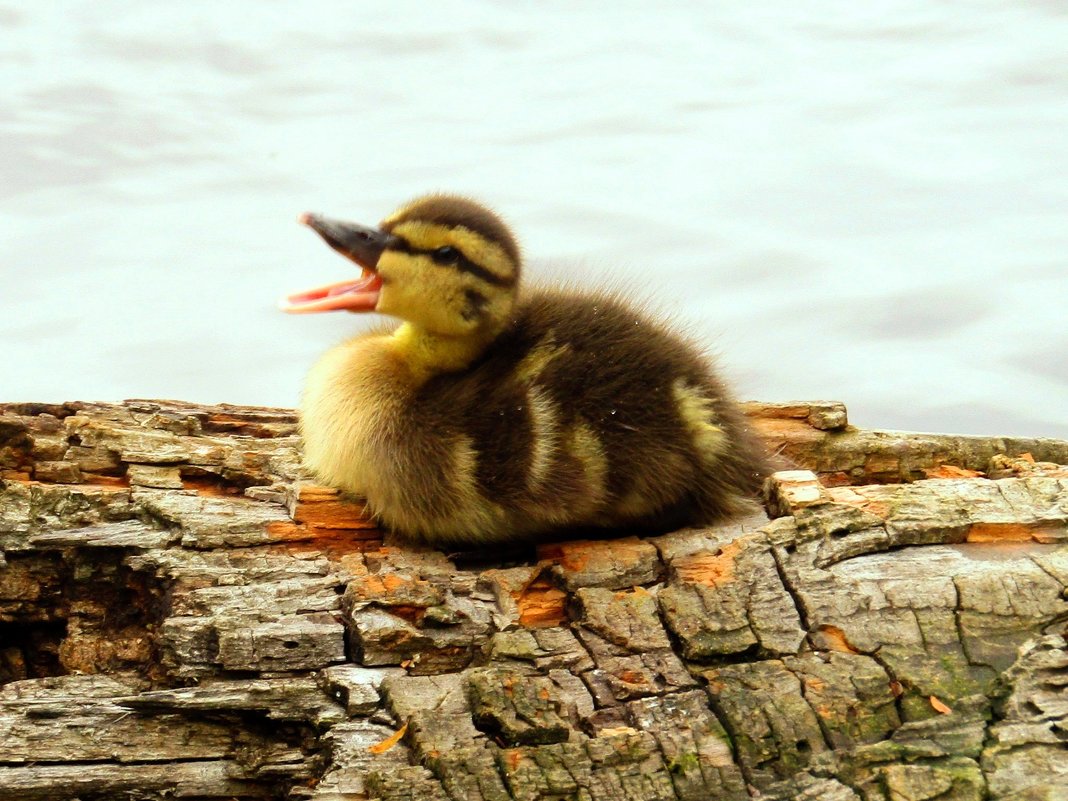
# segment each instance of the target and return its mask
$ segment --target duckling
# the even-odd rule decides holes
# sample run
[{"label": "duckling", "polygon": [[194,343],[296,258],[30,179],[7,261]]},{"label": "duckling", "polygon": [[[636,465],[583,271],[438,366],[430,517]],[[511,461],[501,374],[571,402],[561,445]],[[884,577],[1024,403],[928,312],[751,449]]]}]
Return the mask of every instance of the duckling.
[{"label": "duckling", "polygon": [[285,312],[372,311],[400,319],[399,324],[366,333],[330,349],[310,370],[299,411],[306,464],[323,482],[365,498],[371,512],[388,528],[418,542],[460,544],[507,542],[586,529],[635,528],[661,532],[686,525],[711,523],[744,510],[769,471],[765,452],[701,350],[615,293],[541,289],[520,292],[521,251],[511,231],[495,212],[462,196],[430,195],[406,204],[374,229],[306,213],[299,219],[362,269],[362,277],[288,296],[281,304]]}]

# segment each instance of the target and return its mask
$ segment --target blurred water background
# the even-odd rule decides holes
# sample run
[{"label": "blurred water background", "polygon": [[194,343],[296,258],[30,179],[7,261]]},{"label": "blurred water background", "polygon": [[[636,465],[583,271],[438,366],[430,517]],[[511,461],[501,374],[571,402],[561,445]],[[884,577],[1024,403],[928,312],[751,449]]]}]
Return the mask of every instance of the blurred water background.
[{"label": "blurred water background", "polygon": [[547,2],[172,3],[98,1],[0,4],[0,266],[0,400],[163,398],[294,406],[306,367],[329,345],[372,322],[349,315],[284,316],[273,308],[282,293],[347,277],[346,264],[294,221],[305,208],[372,224],[412,196],[434,189],[466,192],[497,206],[519,231],[534,277],[567,276],[583,284],[621,278],[676,313],[717,350],[741,397],[768,400],[840,398],[864,427],[1068,437],[1068,6],[1052,0],[701,3]]}]

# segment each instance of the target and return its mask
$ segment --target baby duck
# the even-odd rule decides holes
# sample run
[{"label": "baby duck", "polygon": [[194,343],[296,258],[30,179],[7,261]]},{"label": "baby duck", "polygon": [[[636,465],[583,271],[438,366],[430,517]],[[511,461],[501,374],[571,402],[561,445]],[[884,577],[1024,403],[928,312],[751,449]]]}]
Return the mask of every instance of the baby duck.
[{"label": "baby duck", "polygon": [[310,370],[299,413],[307,466],[325,483],[366,498],[370,511],[387,527],[420,542],[462,544],[499,542],[570,530],[617,527],[664,531],[685,525],[710,523],[743,510],[768,472],[765,452],[701,350],[611,293],[539,290],[520,293],[521,253],[512,232],[494,212],[466,198],[433,194],[408,203],[374,229],[306,213],[299,219],[363,270],[360,278],[288,296],[281,308],[296,313],[330,311],[375,312],[401,319],[400,324],[361,335],[329,350]]}]

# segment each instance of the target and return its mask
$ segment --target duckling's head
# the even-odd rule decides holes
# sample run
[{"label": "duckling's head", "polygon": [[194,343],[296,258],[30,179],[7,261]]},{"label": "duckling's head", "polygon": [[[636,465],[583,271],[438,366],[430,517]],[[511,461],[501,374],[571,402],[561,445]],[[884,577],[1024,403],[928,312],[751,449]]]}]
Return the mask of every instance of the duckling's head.
[{"label": "duckling's head", "polygon": [[515,302],[521,266],[519,247],[509,229],[493,211],[467,198],[447,195],[428,195],[404,205],[374,229],[306,213],[299,218],[331,246],[363,268],[362,278],[291,295],[283,301],[282,310],[297,313],[342,310],[357,312],[374,311],[400,318],[430,333],[443,337],[495,336],[508,321]]}]

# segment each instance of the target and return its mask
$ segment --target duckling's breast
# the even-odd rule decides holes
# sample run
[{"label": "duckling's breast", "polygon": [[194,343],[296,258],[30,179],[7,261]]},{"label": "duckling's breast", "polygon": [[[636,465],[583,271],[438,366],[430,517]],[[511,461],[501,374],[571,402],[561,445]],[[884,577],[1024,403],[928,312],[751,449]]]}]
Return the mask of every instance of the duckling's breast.
[{"label": "duckling's breast", "polygon": [[384,337],[364,337],[348,341],[329,350],[318,360],[309,373],[301,401],[300,425],[304,448],[304,463],[324,482],[348,492],[363,495],[376,494],[379,462],[386,445],[386,434],[411,400],[404,396],[405,383],[399,380],[401,366],[391,362]]},{"label": "duckling's breast", "polygon": [[456,412],[439,403],[428,403],[420,392],[420,383],[384,335],[357,338],[329,350],[310,371],[300,407],[305,464],[325,483],[366,499],[371,512],[391,528],[421,539],[477,539],[484,531],[499,530],[504,516],[499,506],[476,485],[479,457]]}]

